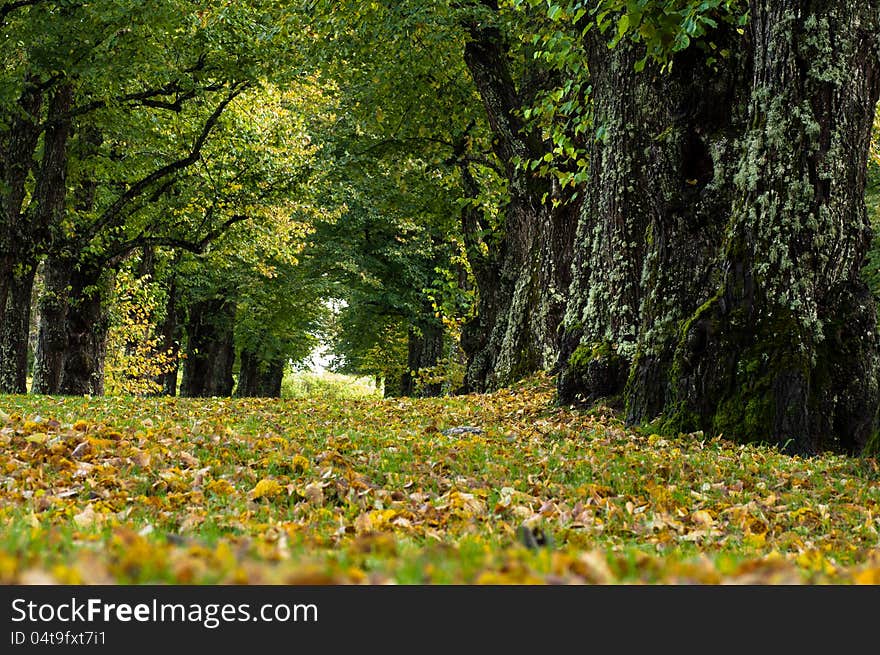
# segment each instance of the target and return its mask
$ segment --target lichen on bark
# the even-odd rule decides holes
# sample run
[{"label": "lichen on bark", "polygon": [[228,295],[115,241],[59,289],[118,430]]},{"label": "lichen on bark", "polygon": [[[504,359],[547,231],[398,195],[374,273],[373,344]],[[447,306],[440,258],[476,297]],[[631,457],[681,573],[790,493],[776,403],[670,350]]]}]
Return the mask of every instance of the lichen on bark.
[{"label": "lichen on bark", "polygon": [[[720,59],[711,71],[700,54],[679,53],[667,75],[624,76],[609,54],[592,62],[597,119],[604,119],[617,148],[629,154],[605,158],[597,144],[593,186],[578,229],[578,248],[559,384],[560,398],[591,397],[597,378],[589,369],[608,365],[607,357],[586,358],[592,344],[608,343],[630,361],[623,394],[629,423],[649,422],[671,431],[703,430],[740,440],[766,441],[803,454],[829,449],[857,453],[876,440],[878,393],[878,343],[874,303],[860,276],[871,234],[863,202],[869,136],[880,83],[879,2],[752,0],[745,34],[724,26],[733,57]],[[648,200],[627,202],[625,212],[602,198],[627,199],[631,184],[626,165],[642,155],[638,190]],[[643,235],[639,276],[623,265],[632,236]],[[644,109],[632,112],[636,128],[621,118],[627,101]],[[616,74],[606,90],[599,64]],[[631,313],[633,295],[639,299],[634,317]]]}]

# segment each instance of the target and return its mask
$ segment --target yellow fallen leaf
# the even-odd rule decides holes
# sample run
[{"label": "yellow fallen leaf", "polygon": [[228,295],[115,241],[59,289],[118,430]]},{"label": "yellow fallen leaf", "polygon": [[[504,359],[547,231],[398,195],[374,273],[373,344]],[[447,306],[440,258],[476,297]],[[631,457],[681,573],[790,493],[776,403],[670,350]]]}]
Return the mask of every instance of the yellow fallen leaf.
[{"label": "yellow fallen leaf", "polygon": [[283,489],[281,485],[277,481],[269,479],[261,479],[249,493],[248,496],[252,499],[257,499],[265,497],[270,498],[274,497],[282,493]]},{"label": "yellow fallen leaf", "polygon": [[748,534],[744,537],[743,542],[748,546],[756,549],[760,548],[764,546],[766,542],[766,531],[761,533]]},{"label": "yellow fallen leaf", "polygon": [[870,569],[865,569],[858,572],[853,576],[853,580],[854,584],[863,585],[880,585],[880,569],[876,568],[868,568]]},{"label": "yellow fallen leaf", "polygon": [[363,513],[356,518],[354,522],[354,527],[357,534],[363,534],[377,532],[384,530],[387,528],[391,520],[397,516],[396,510],[387,509],[385,510],[375,510]]},{"label": "yellow fallen leaf", "polygon": [[712,516],[709,511],[703,510],[698,510],[691,515],[691,518],[695,523],[703,525],[707,527],[711,527],[715,522],[714,518]]}]

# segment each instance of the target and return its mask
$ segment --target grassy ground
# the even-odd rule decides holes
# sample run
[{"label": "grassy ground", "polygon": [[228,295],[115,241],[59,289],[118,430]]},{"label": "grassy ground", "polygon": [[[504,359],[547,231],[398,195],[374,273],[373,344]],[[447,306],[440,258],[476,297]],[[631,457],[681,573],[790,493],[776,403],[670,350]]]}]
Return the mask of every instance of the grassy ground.
[{"label": "grassy ground", "polygon": [[[670,439],[627,432],[611,416],[553,407],[550,381],[539,377],[514,389],[488,395],[422,400],[300,398],[283,400],[0,397],[0,582],[5,583],[386,583],[796,583],[880,583],[880,475],[875,461],[831,456],[807,460],[784,456],[769,448],[737,445],[696,435]],[[454,426],[478,426],[482,433],[443,434]]]}]

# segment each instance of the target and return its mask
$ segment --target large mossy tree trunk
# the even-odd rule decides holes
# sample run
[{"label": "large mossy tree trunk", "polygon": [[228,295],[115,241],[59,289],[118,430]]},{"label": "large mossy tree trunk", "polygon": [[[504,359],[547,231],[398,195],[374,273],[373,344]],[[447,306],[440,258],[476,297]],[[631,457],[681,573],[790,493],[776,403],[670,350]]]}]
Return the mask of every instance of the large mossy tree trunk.
[{"label": "large mossy tree trunk", "polygon": [[726,230],[716,291],[684,324],[671,375],[675,392],[666,412],[676,429],[704,429],[742,440],[766,440],[793,452],[809,454],[828,449],[846,452],[861,452],[876,432],[878,403],[878,348],[875,304],[860,276],[872,233],[864,204],[866,164],[875,107],[880,91],[880,2],[856,0],[756,0],[751,3],[750,39],[753,49],[753,74],[747,131],[742,139],[739,166],[735,176],[736,194]]},{"label": "large mossy tree trunk", "polygon": [[233,368],[235,356],[234,337],[235,303],[221,296],[195,302],[189,306],[186,325],[187,345],[180,391],[180,395],[186,397],[195,397],[230,396],[234,385]]},{"label": "large mossy tree trunk", "polygon": [[[548,149],[534,130],[526,129],[519,112],[528,100],[514,82],[502,32],[494,26],[471,26],[472,39],[466,44],[464,58],[481,98],[494,136],[493,143],[496,156],[504,168],[509,200],[504,210],[504,224],[499,235],[484,241],[485,248],[468,247],[468,255],[476,274],[478,293],[477,317],[464,328],[461,344],[468,357],[465,390],[476,391],[499,387],[535,371],[553,366],[558,349],[557,329],[564,312],[565,294],[570,278],[571,249],[576,221],[574,206],[551,181],[528,171],[522,164],[542,158]],[[478,223],[473,215],[463,219],[466,241],[471,240]]]},{"label": "large mossy tree trunk", "polygon": [[607,130],[592,152],[593,180],[580,224],[571,304],[566,320],[558,390],[563,401],[619,395],[626,406],[628,423],[659,420],[655,425],[671,431],[702,430],[743,441],[766,441],[798,453],[862,451],[876,433],[878,401],[878,345],[874,302],[860,277],[871,235],[863,199],[869,138],[880,85],[878,62],[878,2],[753,0],[746,34],[714,35],[729,42],[734,55],[709,66],[699,52],[678,54],[671,74],[631,73],[615,65],[615,57],[626,63],[628,46],[620,45],[591,62],[597,123]]},{"label": "large mossy tree trunk", "polygon": [[610,50],[602,37],[592,31],[585,42],[592,82],[592,102],[597,134],[589,147],[590,175],[576,233],[573,272],[561,343],[558,387],[560,402],[586,401],[617,396],[623,391],[634,354],[640,326],[641,281],[648,227],[655,200],[651,161],[653,150],[665,148],[663,129],[664,104],[654,74],[635,72],[635,64],[642,55],[635,46],[625,41]]},{"label": "large mossy tree trunk", "polygon": [[625,392],[626,418],[631,423],[650,421],[662,413],[673,392],[670,372],[679,342],[680,328],[714,292],[719,248],[735,193],[732,175],[738,165],[737,141],[747,123],[748,98],[737,95],[750,86],[749,54],[738,47],[739,36],[732,28],[713,35],[720,47],[726,47],[733,55],[706,67],[704,53],[692,48],[675,58],[672,72],[657,78],[660,93],[655,96],[653,131],[663,135],[650,149],[649,173],[651,197],[640,286],[641,303],[635,356],[630,364]]}]

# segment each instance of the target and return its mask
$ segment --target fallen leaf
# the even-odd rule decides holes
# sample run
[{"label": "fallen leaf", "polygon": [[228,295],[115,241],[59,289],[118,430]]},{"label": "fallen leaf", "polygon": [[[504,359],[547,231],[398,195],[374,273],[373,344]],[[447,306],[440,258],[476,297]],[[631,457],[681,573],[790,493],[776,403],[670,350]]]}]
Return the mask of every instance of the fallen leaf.
[{"label": "fallen leaf", "polygon": [[272,498],[282,493],[283,489],[281,485],[276,480],[270,479],[261,479],[256,485],[248,494],[248,497],[253,500],[261,498]]}]

